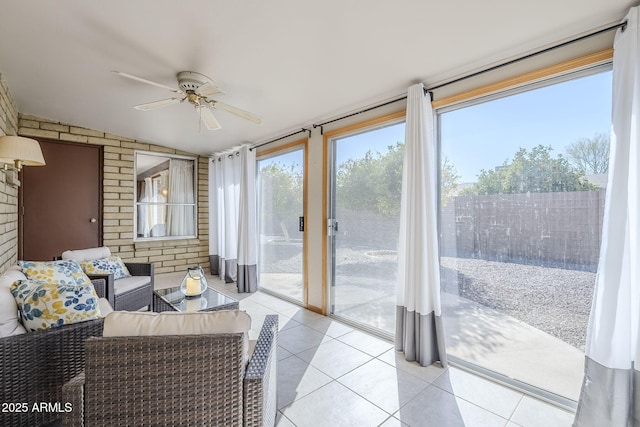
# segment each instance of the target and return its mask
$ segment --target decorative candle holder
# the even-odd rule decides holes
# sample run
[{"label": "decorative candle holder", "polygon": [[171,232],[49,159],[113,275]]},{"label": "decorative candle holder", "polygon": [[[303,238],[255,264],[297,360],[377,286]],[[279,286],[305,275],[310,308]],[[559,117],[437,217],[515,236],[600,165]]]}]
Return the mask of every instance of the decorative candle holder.
[{"label": "decorative candle holder", "polygon": [[185,276],[182,281],[180,286],[180,290],[188,297],[192,297],[201,295],[207,288],[207,283],[205,275],[203,270],[199,265],[194,267],[189,267]]}]

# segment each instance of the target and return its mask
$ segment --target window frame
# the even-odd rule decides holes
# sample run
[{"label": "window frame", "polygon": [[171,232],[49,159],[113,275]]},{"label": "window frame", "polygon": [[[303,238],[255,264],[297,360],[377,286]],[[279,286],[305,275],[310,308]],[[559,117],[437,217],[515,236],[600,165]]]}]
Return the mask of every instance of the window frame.
[{"label": "window frame", "polygon": [[[182,155],[141,150],[134,150],[133,191],[133,243],[142,242],[165,241],[191,239],[198,238],[198,157],[194,156]],[[170,161],[171,159],[188,160],[193,162],[193,203],[182,203],[178,204],[166,202],[158,203],[145,203],[138,201],[138,154],[142,155],[163,158]],[[138,236],[138,211],[140,205],[173,206],[193,206],[194,218],[194,234],[175,236],[142,237]]]},{"label": "window frame", "polygon": [[[441,201],[442,179],[442,146],[441,133],[442,129],[441,116],[446,113],[530,91],[586,77],[604,72],[611,71],[613,67],[612,56],[612,50],[608,49],[540,70],[481,87],[433,102],[434,124],[436,131],[437,159],[438,169],[438,235],[442,237],[442,210]],[[577,402],[569,398],[526,382],[521,379],[514,378],[459,357],[448,354],[449,363],[487,377],[528,394],[544,399],[569,410],[575,410]],[[442,246],[438,251],[442,253]]]}]

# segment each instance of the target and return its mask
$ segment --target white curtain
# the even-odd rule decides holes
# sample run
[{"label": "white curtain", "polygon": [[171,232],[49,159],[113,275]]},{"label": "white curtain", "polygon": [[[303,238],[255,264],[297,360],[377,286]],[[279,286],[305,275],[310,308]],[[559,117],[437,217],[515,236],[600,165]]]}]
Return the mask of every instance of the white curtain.
[{"label": "white curtain", "polygon": [[256,260],[257,256],[255,172],[255,152],[249,149],[249,146],[242,146],[239,151],[221,154],[211,158],[209,170],[210,230],[210,256],[211,272],[227,282],[237,282],[238,292],[252,292],[257,290]]},{"label": "white curtain", "polygon": [[619,29],[614,40],[612,126],[608,181],[605,205],[600,256],[593,300],[588,327],[585,354],[585,373],[574,425],[579,426],[640,426],[640,373],[638,369],[640,317],[640,117],[640,35],[638,27],[640,9],[633,7],[626,18],[626,30]]},{"label": "white curtain", "polygon": [[168,179],[168,200],[166,228],[166,232],[168,236],[191,236],[195,235],[194,176],[194,162],[190,160],[173,159],[170,159]]},{"label": "white curtain", "polygon": [[409,87],[407,102],[404,161],[403,165],[399,244],[398,249],[398,269],[396,331],[396,350],[404,352],[407,360],[419,362],[424,367],[439,360],[444,368],[447,364],[441,314],[439,262],[437,220],[438,174],[433,115],[429,96],[425,96],[423,84],[417,84]]},{"label": "white curtain", "polygon": [[238,263],[237,284],[239,292],[255,292],[257,289],[257,213],[256,200],[257,196],[256,191],[256,162],[255,151],[249,149],[246,145],[240,150],[241,168],[242,166],[240,185],[239,215],[238,222]]},{"label": "white curtain", "polygon": [[153,196],[153,190],[150,176],[141,181],[140,194],[140,201],[141,203],[138,207],[138,226],[137,224],[138,235],[144,237],[149,237],[153,218],[152,217],[152,211],[149,205],[142,203],[151,203]]}]

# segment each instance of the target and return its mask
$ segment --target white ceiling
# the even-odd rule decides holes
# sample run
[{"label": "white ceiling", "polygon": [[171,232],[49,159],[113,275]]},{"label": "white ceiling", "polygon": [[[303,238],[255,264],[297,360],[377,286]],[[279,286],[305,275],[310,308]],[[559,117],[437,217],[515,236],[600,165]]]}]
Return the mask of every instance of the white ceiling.
[{"label": "white ceiling", "polygon": [[[453,1],[431,0],[327,0],[314,2],[295,0],[249,1],[199,0],[118,0],[100,1],[0,0],[0,68],[20,112],[205,155],[245,142],[260,142],[401,94],[411,84],[421,80],[428,86],[503,59],[513,57],[619,21],[634,2],[629,0],[465,0]],[[168,91],[119,77],[110,71],[120,71],[176,87],[175,73],[183,70],[196,71],[212,77],[225,92],[219,100],[261,115],[264,123],[259,126],[222,110],[215,113],[223,129],[199,132],[198,117],[191,105],[185,103],[147,112],[135,110],[131,106],[172,96]]]}]

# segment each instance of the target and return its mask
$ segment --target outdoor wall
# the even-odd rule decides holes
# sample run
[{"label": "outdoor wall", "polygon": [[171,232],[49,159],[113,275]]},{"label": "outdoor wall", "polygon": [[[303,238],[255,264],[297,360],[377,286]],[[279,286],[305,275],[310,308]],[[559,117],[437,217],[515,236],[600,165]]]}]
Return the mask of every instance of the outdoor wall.
[{"label": "outdoor wall", "polygon": [[546,264],[556,263],[595,267],[599,257],[605,190],[592,191],[519,194],[458,196],[445,207],[441,219],[442,239],[441,250],[442,256],[476,258],[494,260],[538,262]]},{"label": "outdoor wall", "polygon": [[20,113],[18,132],[21,136],[36,137],[94,145],[104,146],[103,171],[103,244],[126,261],[133,262],[155,262],[155,273],[164,273],[176,271],[186,271],[187,266],[200,265],[207,270],[209,269],[208,244],[209,235],[208,222],[208,166],[206,157],[198,157],[198,238],[191,239],[133,242],[134,212],[134,150],[140,150],[170,154],[189,155],[193,154],[102,132],[26,115]]},{"label": "outdoor wall", "polygon": [[[17,189],[6,185],[5,180],[6,176],[0,172],[0,272],[3,272],[8,266],[17,263]],[[9,135],[16,135],[18,127],[18,112],[17,107],[10,93],[6,82],[0,73],[0,136]]]}]

